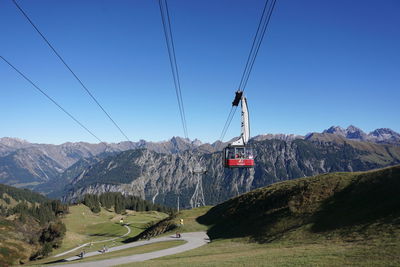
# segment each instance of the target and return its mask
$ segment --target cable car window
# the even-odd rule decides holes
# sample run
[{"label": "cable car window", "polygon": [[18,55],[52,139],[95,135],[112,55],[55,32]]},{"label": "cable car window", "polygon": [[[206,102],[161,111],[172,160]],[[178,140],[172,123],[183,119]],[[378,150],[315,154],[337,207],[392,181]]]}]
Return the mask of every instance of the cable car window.
[{"label": "cable car window", "polygon": [[245,154],[245,149],[241,147],[242,148],[236,148],[235,154],[236,152],[236,158],[240,158],[240,159],[244,158]]},{"label": "cable car window", "polygon": [[234,159],[235,157],[234,149],[229,149],[229,157],[227,158],[231,159]]},{"label": "cable car window", "polygon": [[247,148],[246,151],[246,158],[251,159],[255,158],[254,157],[253,152],[251,148]]}]

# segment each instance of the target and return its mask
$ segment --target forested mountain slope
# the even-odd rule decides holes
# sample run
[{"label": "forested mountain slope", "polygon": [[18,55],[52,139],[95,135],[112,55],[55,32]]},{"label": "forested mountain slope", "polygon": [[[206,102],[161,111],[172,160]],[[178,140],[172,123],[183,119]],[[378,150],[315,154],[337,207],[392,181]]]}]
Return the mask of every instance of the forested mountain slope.
[{"label": "forested mountain slope", "polygon": [[39,194],[26,189],[20,189],[0,184],[0,266],[6,266],[14,264],[25,263],[31,259],[43,257],[50,253],[53,247],[57,247],[61,244],[65,231],[65,226],[59,218],[68,212],[68,206],[62,204],[57,200],[50,200]]},{"label": "forested mountain slope", "polygon": [[145,199],[172,206],[176,205],[178,194],[183,206],[188,206],[196,185],[196,179],[192,172],[195,165],[199,160],[208,171],[203,177],[203,185],[206,203],[213,205],[242,193],[277,182],[323,173],[341,171],[361,171],[398,164],[400,163],[400,146],[382,145],[349,140],[343,137],[323,133],[323,139],[312,136],[306,140],[298,139],[291,141],[277,140],[251,141],[251,145],[256,153],[256,165],[254,169],[227,169],[223,167],[222,153],[209,153],[205,154],[188,151],[178,154],[162,154],[147,150],[138,150],[126,151],[114,156],[106,158],[86,169],[72,180],[71,184],[67,186],[63,194],[65,200],[74,201],[86,193],[97,194],[110,191],[141,196]]}]

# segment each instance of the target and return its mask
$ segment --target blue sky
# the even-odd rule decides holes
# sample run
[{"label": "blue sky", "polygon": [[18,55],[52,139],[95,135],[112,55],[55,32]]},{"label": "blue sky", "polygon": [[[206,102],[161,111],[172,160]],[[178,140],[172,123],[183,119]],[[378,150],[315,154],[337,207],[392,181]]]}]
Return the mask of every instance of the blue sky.
[{"label": "blue sky", "polygon": [[[325,129],[332,125],[346,126],[353,124],[367,131],[386,126],[400,133],[400,15],[400,2],[395,0],[373,1],[278,0],[275,10],[246,89],[251,118],[251,134],[274,133],[304,134]],[[133,142],[142,139],[156,141],[166,140],[173,136],[183,136],[157,1],[82,1],[18,0],[19,3]],[[211,142],[219,138],[243,70],[264,2],[257,0],[206,0],[200,1],[168,0],[181,80],[189,137]],[[119,142],[125,139],[83,90],[16,8],[10,0],[0,0],[0,53],[27,75],[104,141]],[[0,61],[0,135],[23,138],[33,142],[58,143],[69,141],[98,142],[35,90],[4,63]],[[239,135],[240,126],[238,112],[224,140]]]}]

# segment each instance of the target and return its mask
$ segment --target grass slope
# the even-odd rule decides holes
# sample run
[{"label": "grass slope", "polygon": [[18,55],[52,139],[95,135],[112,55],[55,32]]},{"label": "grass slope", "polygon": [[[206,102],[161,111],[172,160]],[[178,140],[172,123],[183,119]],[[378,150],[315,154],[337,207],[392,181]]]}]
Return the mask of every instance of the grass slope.
[{"label": "grass slope", "polygon": [[296,235],[301,239],[307,236],[332,236],[345,238],[347,236],[362,238],[364,236],[379,235],[383,232],[388,233],[399,233],[400,219],[400,165],[375,171],[352,173],[338,173],[326,174],[279,183],[253,191],[230,200],[213,208],[206,214],[199,218],[199,222],[208,225],[212,225],[208,233],[212,239],[221,238],[249,237],[258,242],[269,242],[289,235],[292,240]]},{"label": "grass slope", "polygon": [[244,194],[212,208],[206,207],[181,211],[173,221],[179,224],[179,219],[184,218],[184,226],[180,227],[181,232],[190,231],[207,230],[212,240],[210,244],[193,250],[178,254],[138,263],[131,263],[124,266],[300,266],[400,266],[400,198],[398,193],[400,189],[400,165],[375,171],[354,173],[333,173],[279,183]]},{"label": "grass slope", "polygon": [[29,259],[34,252],[40,248],[38,243],[28,242],[36,237],[34,236],[40,235],[40,228],[36,222],[29,217],[28,220],[25,224],[21,222],[17,221],[7,220],[0,217],[0,266],[10,266],[17,263],[24,263],[29,261]]},{"label": "grass slope", "polygon": [[127,211],[128,213],[124,215],[117,214],[112,211],[103,209],[98,213],[92,213],[87,206],[81,204],[72,206],[69,209],[70,213],[66,215],[63,221],[66,225],[67,231],[61,247],[54,251],[51,255],[55,255],[86,243],[95,242],[110,239],[121,236],[127,232],[127,229],[119,223],[119,219],[124,218],[124,224],[128,224],[131,229],[131,233],[123,238],[118,238],[114,240],[105,242],[95,243],[80,250],[74,251],[66,255],[57,258],[49,257],[45,259],[33,262],[34,265],[40,264],[44,264],[76,255],[80,253],[83,249],[87,252],[99,250],[104,246],[111,247],[117,246],[123,244],[127,240],[137,235],[143,231],[149,223],[158,221],[169,216],[166,214],[154,211],[144,212],[139,212]]},{"label": "grass slope", "polygon": [[244,194],[212,208],[197,219],[201,229],[209,228],[208,234],[213,239],[210,244],[187,252],[138,263],[131,263],[124,266],[297,266],[400,266],[400,198],[398,193],[400,189],[400,165],[389,168],[368,172],[350,173],[333,173],[279,183]]},{"label": "grass slope", "polygon": [[388,251],[384,250],[377,251],[374,247],[368,244],[358,244],[333,242],[329,243],[297,244],[272,243],[266,244],[249,243],[237,240],[219,240],[202,247],[183,253],[160,258],[138,263],[131,263],[117,266],[143,267],[186,266],[213,266],[217,267],[224,266],[329,266],[363,266],[399,266],[400,259],[397,251],[393,249]]},{"label": "grass slope", "polygon": [[197,222],[197,218],[202,215],[212,207],[209,206],[203,206],[205,207],[200,207],[189,210],[182,210],[178,213],[170,216],[162,220],[155,224],[149,226],[148,228],[138,235],[132,238],[125,239],[123,242],[129,243],[143,239],[152,238],[152,237],[168,235],[173,234],[178,232],[180,233],[202,231],[207,231],[208,227]]},{"label": "grass slope", "polygon": [[0,266],[7,266],[18,263],[26,263],[32,258],[37,258],[47,255],[53,247],[57,247],[61,241],[65,230],[64,226],[60,222],[59,215],[68,210],[67,206],[61,204],[60,202],[51,200],[39,194],[26,189],[16,188],[11,186],[0,184]]}]

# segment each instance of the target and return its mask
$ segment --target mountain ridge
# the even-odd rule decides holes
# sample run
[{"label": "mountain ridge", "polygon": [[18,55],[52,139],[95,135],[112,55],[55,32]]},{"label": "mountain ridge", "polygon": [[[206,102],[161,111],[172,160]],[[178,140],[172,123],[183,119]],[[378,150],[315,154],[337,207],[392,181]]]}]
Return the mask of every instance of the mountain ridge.
[{"label": "mountain ridge", "polygon": [[[10,138],[0,138],[0,183],[29,188],[54,196],[59,196],[65,187],[84,172],[86,174],[97,164],[106,158],[130,150],[145,149],[159,154],[168,155],[183,154],[187,152],[192,155],[199,155],[208,158],[212,158],[213,163],[208,168],[218,168],[218,176],[225,175],[231,176],[235,171],[224,172],[220,170],[222,161],[220,151],[229,143],[217,141],[211,144],[203,143],[199,140],[191,140],[179,137],[172,137],[169,141],[149,142],[142,140],[135,142],[123,142],[112,144],[93,144],[82,142],[73,143],[67,142],[60,145],[42,144],[32,144],[25,140]],[[364,170],[375,167],[383,167],[395,163],[397,159],[397,151],[394,147],[400,147],[400,143],[395,142],[399,134],[387,128],[376,129],[369,134],[375,137],[375,142],[370,141],[357,127],[350,126],[346,129],[333,126],[321,133],[312,133],[305,136],[281,134],[267,134],[255,136],[250,140],[250,144],[262,144],[266,146],[274,145],[268,149],[277,155],[257,160],[256,169],[260,173],[259,166],[266,166],[262,172],[271,173],[268,183],[285,179],[291,179],[307,175],[338,170],[352,171],[356,169]],[[346,167],[338,167],[344,159],[339,157],[350,157],[345,154],[332,154],[332,147],[338,146],[347,147],[358,152],[351,152],[357,157],[364,153],[370,153],[371,161],[363,159],[358,163],[352,162]],[[302,162],[304,158],[300,153],[308,153],[307,148],[315,152],[322,147],[325,152],[320,151],[320,167],[313,165],[319,160],[314,156],[313,163]],[[228,192],[219,199],[234,195],[234,192],[244,192],[244,189],[233,188],[232,185],[226,184]],[[327,153],[335,158],[337,166],[324,166]],[[263,179],[255,179],[253,175],[246,175],[239,179],[252,179],[258,186],[267,184]],[[153,199],[158,189],[150,190],[151,186],[145,189],[153,193],[139,193],[144,197]],[[103,186],[104,190],[121,190],[117,185]],[[187,195],[194,183],[189,182],[184,190]],[[279,156],[280,162],[276,162],[278,153],[282,148],[287,153]],[[170,203],[166,195],[157,195]],[[300,140],[306,141],[305,145],[295,148],[300,144]],[[310,147],[313,143],[318,144],[320,148]],[[246,185],[246,190],[252,186],[248,181]],[[175,165],[176,163],[169,160],[169,164]],[[270,166],[283,166],[276,169]],[[395,144],[386,145],[387,141]],[[98,190],[91,185],[93,191]],[[179,156],[174,158],[179,161]],[[178,187],[173,189],[178,192]],[[106,168],[101,167],[105,172]],[[156,181],[153,181],[153,188]],[[187,167],[185,171],[190,171]],[[232,183],[237,185],[237,181]]]},{"label": "mountain ridge", "polygon": [[197,154],[191,151],[187,151],[177,154],[162,154],[144,149],[140,151],[136,150],[126,151],[115,156],[106,158],[86,169],[74,179],[62,194],[65,201],[75,201],[85,194],[99,194],[105,192],[118,192],[140,196],[145,199],[154,201],[161,204],[172,206],[176,205],[178,194],[183,207],[188,207],[196,186],[196,177],[190,172],[194,165],[200,161],[201,165],[207,169],[207,173],[203,177],[203,187],[206,204],[212,205],[259,187],[282,181],[330,172],[341,171],[359,171],[388,166],[400,163],[400,147],[396,146],[359,142],[332,135],[336,138],[340,138],[341,142],[313,139],[307,140],[297,139],[293,141],[275,140],[252,141],[251,145],[256,155],[255,169],[227,169],[223,167],[223,161],[221,153]]},{"label": "mountain ridge", "polygon": [[[136,142],[129,141],[125,141],[114,143],[90,143],[81,141],[75,142],[66,142],[58,144],[33,143],[23,139],[15,137],[4,137],[0,138],[0,154],[3,150],[14,151],[21,148],[32,147],[39,147],[43,146],[48,147],[77,148],[84,148],[88,150],[101,146],[104,152],[107,148],[113,151],[117,150],[121,151],[139,148],[147,148],[157,152],[172,153],[177,150],[177,147],[190,148],[200,147],[204,145],[215,147],[222,143],[225,144],[237,138],[236,137],[227,142],[222,142],[218,140],[212,143],[205,143],[197,139],[192,140],[173,135],[169,140],[157,141],[147,141],[142,139]],[[368,141],[376,143],[395,144],[400,144],[400,134],[389,128],[378,128],[368,133],[353,125],[351,125],[346,128],[342,128],[341,126],[332,126],[322,131],[321,134],[327,133],[344,136],[349,139],[364,141]],[[319,132],[312,132],[305,135],[279,133],[277,134],[268,133],[255,135],[250,139],[258,141],[276,139],[288,141],[298,139],[305,139],[308,135]]]},{"label": "mountain ridge", "polygon": [[388,128],[379,128],[374,130],[369,133],[366,133],[362,130],[356,126],[350,125],[345,129],[339,126],[332,126],[328,129],[323,131],[322,134],[327,133],[342,136],[348,139],[363,141],[376,143],[381,144],[391,144],[400,145],[400,134]]}]

